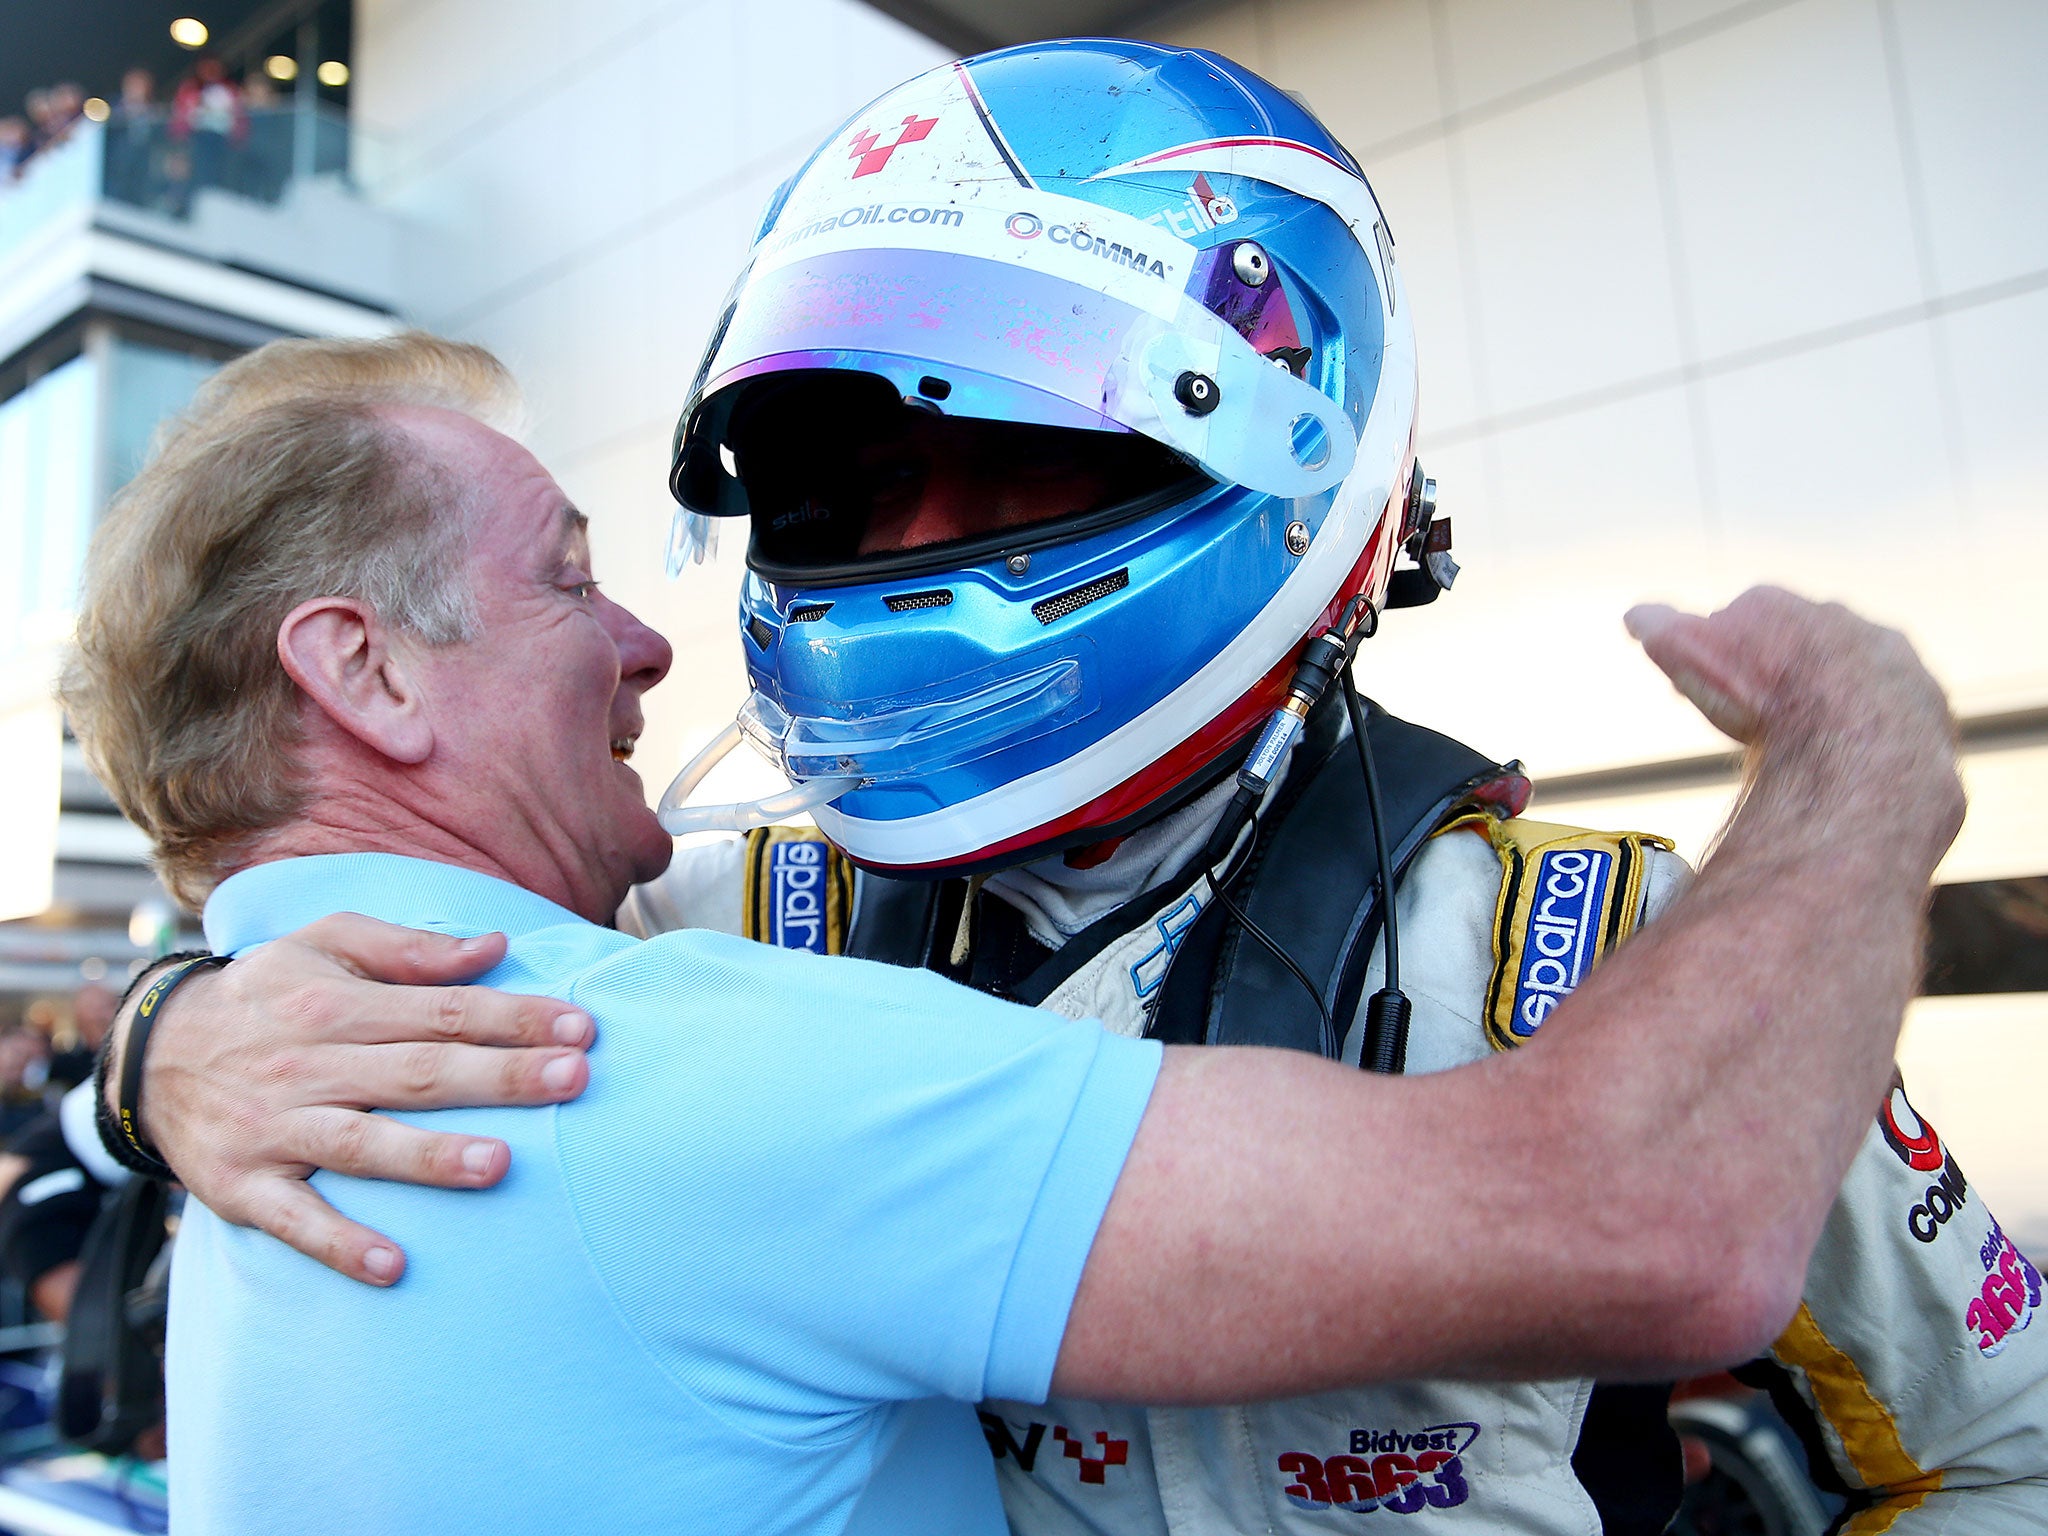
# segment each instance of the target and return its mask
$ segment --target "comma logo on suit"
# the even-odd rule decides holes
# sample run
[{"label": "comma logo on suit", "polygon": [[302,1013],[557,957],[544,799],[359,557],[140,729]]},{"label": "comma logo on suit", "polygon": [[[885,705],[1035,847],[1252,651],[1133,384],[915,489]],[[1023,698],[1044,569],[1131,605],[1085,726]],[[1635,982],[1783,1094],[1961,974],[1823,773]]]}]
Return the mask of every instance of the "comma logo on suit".
[{"label": "comma logo on suit", "polygon": [[1908,1211],[1907,1229],[1922,1244],[1933,1244],[1944,1227],[1967,1201],[1968,1184],[1951,1154],[1946,1151],[1937,1132],[1909,1104],[1902,1086],[1894,1085],[1879,1113],[1879,1130],[1896,1156],[1911,1170],[1932,1176],[1921,1200]]}]

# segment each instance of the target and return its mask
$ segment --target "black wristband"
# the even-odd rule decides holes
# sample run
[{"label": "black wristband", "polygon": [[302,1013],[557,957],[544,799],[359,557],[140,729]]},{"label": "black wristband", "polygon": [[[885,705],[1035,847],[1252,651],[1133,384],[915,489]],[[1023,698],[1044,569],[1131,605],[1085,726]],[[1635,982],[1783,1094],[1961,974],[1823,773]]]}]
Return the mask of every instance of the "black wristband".
[{"label": "black wristband", "polygon": [[96,1063],[94,1082],[96,1123],[103,1146],[118,1163],[143,1177],[161,1181],[174,1181],[176,1174],[142,1135],[140,1116],[144,1056],[152,1027],[169,993],[196,971],[228,965],[228,958],[199,951],[163,957],[170,965],[139,975],[122,998],[121,1007],[148,980],[127,1033],[115,1111],[109,1112],[106,1081],[117,1032],[110,1031]]}]

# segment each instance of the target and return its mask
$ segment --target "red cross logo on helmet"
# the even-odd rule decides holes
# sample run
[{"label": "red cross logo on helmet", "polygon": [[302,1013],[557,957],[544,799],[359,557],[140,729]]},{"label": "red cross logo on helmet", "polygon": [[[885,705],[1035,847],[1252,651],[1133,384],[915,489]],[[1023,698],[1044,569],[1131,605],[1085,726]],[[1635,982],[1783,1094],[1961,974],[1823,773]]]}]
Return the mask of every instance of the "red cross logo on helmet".
[{"label": "red cross logo on helmet", "polygon": [[864,129],[849,140],[849,158],[857,159],[858,163],[851,176],[855,179],[881,171],[894,151],[904,144],[923,141],[937,125],[937,117],[921,118],[912,113],[904,117],[897,138],[886,146],[879,143],[878,135],[872,130]]}]

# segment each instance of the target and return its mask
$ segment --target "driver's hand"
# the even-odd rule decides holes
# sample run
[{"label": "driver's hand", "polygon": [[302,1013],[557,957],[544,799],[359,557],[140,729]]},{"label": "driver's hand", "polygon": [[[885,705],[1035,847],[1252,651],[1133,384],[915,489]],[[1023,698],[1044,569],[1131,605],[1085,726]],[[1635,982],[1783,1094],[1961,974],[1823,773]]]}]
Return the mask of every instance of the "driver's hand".
[{"label": "driver's hand", "polygon": [[545,1104],[573,1098],[587,1085],[592,1019],[558,1000],[446,985],[486,972],[506,953],[503,935],[464,939],[401,928],[355,914],[337,914],[255,950],[230,966],[191,977],[169,996],[148,1040],[142,1100],[144,1133],[195,1196],[224,1220],[260,1228],[335,1270],[371,1284],[388,1285],[401,1275],[405,1258],[395,1242],[339,1214],[304,1181],[317,1169],[452,1188],[494,1185],[509,1168],[510,1150],[501,1140],[427,1131],[366,1110]]}]

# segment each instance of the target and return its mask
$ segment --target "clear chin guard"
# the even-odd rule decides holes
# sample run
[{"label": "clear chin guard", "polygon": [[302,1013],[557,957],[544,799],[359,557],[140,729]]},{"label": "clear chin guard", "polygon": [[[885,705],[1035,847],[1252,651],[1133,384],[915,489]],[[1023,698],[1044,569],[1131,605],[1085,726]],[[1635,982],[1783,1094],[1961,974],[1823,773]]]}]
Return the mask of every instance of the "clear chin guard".
[{"label": "clear chin guard", "polygon": [[[967,763],[1048,732],[1092,712],[1097,701],[1082,654],[1041,654],[1020,670],[983,669],[944,688],[870,702],[845,718],[789,713],[758,691],[750,696],[735,719],[680,772],[659,801],[658,819],[672,835],[706,831],[744,831],[807,813],[865,785],[916,779]],[[791,788],[752,802],[692,807],[685,803],[707,775],[744,737],[792,778]]]}]

